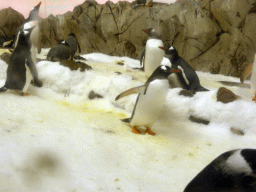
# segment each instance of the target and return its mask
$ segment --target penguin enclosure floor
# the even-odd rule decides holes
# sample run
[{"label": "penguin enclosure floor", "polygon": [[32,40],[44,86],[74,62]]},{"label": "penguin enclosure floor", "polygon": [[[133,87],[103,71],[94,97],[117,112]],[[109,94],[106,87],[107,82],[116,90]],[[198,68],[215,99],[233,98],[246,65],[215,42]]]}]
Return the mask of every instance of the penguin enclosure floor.
[{"label": "penguin enclosure floor", "polygon": [[[83,72],[77,71],[71,71],[57,62],[41,61],[37,63],[39,77],[43,83],[43,87],[39,88],[31,85],[28,91],[30,96],[21,96],[12,90],[0,94],[1,109],[0,114],[0,169],[0,191],[16,192],[53,191],[63,192],[118,191],[142,191],[181,192],[190,181],[207,165],[220,154],[229,150],[240,148],[255,148],[256,139],[256,104],[250,100],[253,95],[252,90],[235,86],[225,86],[243,98],[227,104],[215,101],[218,88],[224,86],[217,81],[226,81],[239,82],[238,78],[229,77],[221,75],[213,75],[209,73],[197,72],[202,85],[211,91],[196,93],[192,98],[179,95],[181,88],[170,89],[163,109],[160,118],[151,128],[157,134],[153,136],[147,134],[139,135],[134,134],[128,124],[123,123],[120,119],[130,117],[137,95],[130,95],[115,102],[115,97],[120,93],[130,88],[144,84],[146,80],[141,71],[131,69],[139,66],[139,61],[135,59],[115,57],[93,53],[84,56],[88,61],[84,61],[94,69]],[[7,66],[5,62],[0,59],[0,86],[4,86]],[[194,123],[189,120],[190,115],[211,121],[208,125]],[[92,90],[103,97],[91,100],[87,97]],[[44,49],[38,58],[44,58],[48,52]],[[238,130],[244,134],[238,134],[231,130]]]}]

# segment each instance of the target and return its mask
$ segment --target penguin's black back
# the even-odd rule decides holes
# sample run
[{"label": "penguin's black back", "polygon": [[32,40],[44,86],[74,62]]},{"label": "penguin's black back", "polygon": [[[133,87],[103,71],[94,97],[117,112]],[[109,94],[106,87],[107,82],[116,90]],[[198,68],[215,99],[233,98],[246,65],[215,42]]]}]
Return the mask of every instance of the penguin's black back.
[{"label": "penguin's black back", "polygon": [[30,38],[23,35],[25,34],[21,34],[19,37],[17,46],[12,54],[10,58],[10,62],[7,69],[7,77],[4,88],[5,86],[7,89],[22,90],[26,81],[26,70],[25,63],[28,62],[32,62],[31,57],[30,48],[30,44],[28,38]]},{"label": "penguin's black back", "polygon": [[[251,175],[251,173],[247,173],[242,171],[238,172],[239,171],[231,171],[225,170],[226,160],[238,150],[232,150],[222,154],[214,160],[201,171],[185,188],[184,192],[256,192],[256,180],[255,176]],[[252,169],[254,174],[255,169],[252,168],[255,166],[256,160],[255,154],[256,150],[248,149],[241,150],[241,154],[245,160],[249,164]]]},{"label": "penguin's black back", "polygon": [[[178,53],[175,48],[171,50],[166,50],[166,56],[171,62],[174,66],[172,66],[181,70],[185,78],[182,75],[182,74],[177,74],[178,77],[181,83],[185,89],[193,91],[208,91],[208,90],[201,86],[199,78],[194,69],[183,59],[178,55]],[[187,81],[186,83],[185,77],[189,81],[188,83]]]}]

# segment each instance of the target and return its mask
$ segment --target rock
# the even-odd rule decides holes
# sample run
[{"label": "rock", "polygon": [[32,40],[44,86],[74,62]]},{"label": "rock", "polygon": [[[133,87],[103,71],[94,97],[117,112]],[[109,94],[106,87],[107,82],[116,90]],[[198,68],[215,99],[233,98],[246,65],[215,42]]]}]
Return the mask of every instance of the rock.
[{"label": "rock", "polygon": [[1,59],[4,61],[8,64],[10,63],[10,60],[11,54],[6,52],[1,55]]},{"label": "rock", "polygon": [[256,26],[255,2],[251,1],[237,0],[205,0],[201,1],[195,0],[177,0],[175,3],[167,4],[155,2],[152,7],[140,6],[133,10],[134,2],[119,1],[115,4],[109,1],[104,4],[99,4],[94,0],[87,0],[83,4],[76,6],[72,12],[68,12],[62,15],[55,16],[51,15],[40,22],[41,36],[41,45],[44,47],[50,47],[55,44],[54,36],[62,40],[71,32],[75,34],[81,46],[82,54],[95,52],[99,52],[110,55],[122,56],[126,56],[139,59],[144,47],[146,41],[148,37],[142,30],[151,27],[156,28],[160,33],[165,46],[174,45],[180,56],[192,66],[196,70],[239,77],[247,65],[252,63],[255,54],[256,40],[254,33]]},{"label": "rock", "polygon": [[244,132],[242,130],[235,128],[232,127],[230,130],[231,130],[231,132],[237,135],[239,135],[243,136],[244,134]]},{"label": "rock", "polygon": [[77,62],[73,60],[62,60],[61,62],[60,60],[60,65],[62,65],[69,68],[71,70],[76,70],[80,69],[81,72],[83,72],[83,71],[92,69],[92,67],[84,63],[79,61]]},{"label": "rock", "polygon": [[230,90],[224,87],[220,87],[217,93],[217,101],[219,101],[223,103],[227,103],[232,102],[240,98],[240,97],[236,95]]},{"label": "rock", "polygon": [[195,116],[190,115],[189,120],[193,122],[207,125],[211,122],[210,121],[195,117]]},{"label": "rock", "polygon": [[13,9],[9,7],[10,8],[7,8],[0,10],[0,29],[2,29],[5,33],[7,36],[12,37],[17,34],[17,33],[21,26],[24,22],[25,20],[22,14],[19,13]]},{"label": "rock", "polygon": [[90,92],[88,97],[90,98],[88,99],[92,99],[90,100],[97,98],[102,98],[104,97],[98,94],[93,91],[92,91]]}]

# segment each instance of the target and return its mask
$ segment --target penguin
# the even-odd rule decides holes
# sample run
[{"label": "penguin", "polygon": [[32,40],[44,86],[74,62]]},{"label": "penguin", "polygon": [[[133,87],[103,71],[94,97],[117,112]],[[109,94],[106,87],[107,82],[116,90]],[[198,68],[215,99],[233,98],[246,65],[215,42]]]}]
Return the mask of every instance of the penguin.
[{"label": "penguin", "polygon": [[74,33],[70,33],[65,40],[71,49],[72,55],[73,53],[74,57],[77,50],[77,46],[79,50],[79,53],[81,53],[81,49],[76,37]]},{"label": "penguin", "polygon": [[160,66],[165,53],[163,50],[159,49],[159,46],[164,46],[163,42],[159,36],[156,30],[152,28],[148,28],[150,29],[142,30],[149,35],[149,37],[146,43],[145,52],[144,50],[141,56],[141,64],[144,68],[145,73],[147,77],[151,76],[151,75],[158,66]]},{"label": "penguin", "polygon": [[68,45],[62,43],[62,42],[58,44],[53,46],[49,51],[47,55],[47,60],[52,61],[57,61],[68,60],[70,60],[68,59],[73,60],[73,56],[74,56],[72,51],[70,47]]},{"label": "penguin", "polygon": [[153,0],[136,0],[136,5],[131,9],[135,9],[139,6],[142,5],[149,6],[149,7],[153,6]]},{"label": "penguin", "polygon": [[1,89],[0,87],[0,92],[4,92],[8,90],[8,89],[15,90],[20,90],[22,96],[29,95],[27,91],[32,80],[33,80],[33,76],[31,72],[31,63],[33,63],[30,50],[31,48],[30,38],[31,32],[35,27],[35,26],[31,28],[24,28],[19,34],[19,39],[17,43],[16,47],[10,58],[10,62],[7,69],[7,78],[5,84]]},{"label": "penguin", "polygon": [[144,85],[137,87],[132,88],[118,95],[114,100],[118,100],[124,97],[135,93],[139,93],[132,113],[131,117],[127,119],[123,119],[124,122],[129,122],[132,127],[133,132],[137,134],[142,134],[136,127],[141,126],[147,127],[145,133],[152,135],[156,135],[150,128],[158,119],[162,108],[165,102],[167,96],[169,84],[168,83],[168,76],[172,73],[179,73],[179,70],[174,70],[168,66],[162,65],[158,67],[148,79]]},{"label": "penguin", "polygon": [[191,91],[193,93],[197,92],[198,91],[209,91],[209,90],[203,87],[200,83],[199,78],[194,69],[184,60],[178,55],[178,53],[174,47],[172,46],[168,48],[167,48],[160,46],[159,47],[159,48],[165,51],[165,57],[169,59],[171,63],[173,68],[177,68],[177,69],[181,70],[181,73],[177,74],[177,77],[180,83],[180,86],[184,89]]},{"label": "penguin", "polygon": [[30,28],[35,27],[31,33],[30,36],[31,47],[30,49],[32,62],[27,63],[32,66],[29,67],[33,76],[34,81],[34,85],[35,85],[38,87],[42,87],[42,82],[38,79],[38,75],[37,70],[35,64],[37,63],[36,54],[36,47],[38,51],[39,54],[41,50],[39,46],[38,45],[40,44],[39,33],[39,24],[38,26],[39,15],[38,15],[41,2],[39,2],[30,12],[28,18],[26,19],[24,24],[19,31],[16,36],[16,39],[14,44],[14,48],[16,48],[17,45],[19,40],[20,33],[25,29],[24,26],[26,26],[26,28]]},{"label": "penguin", "polygon": [[185,188],[184,192],[256,192],[256,149],[237,149],[235,150],[227,151],[219,156],[203,169]]},{"label": "penguin", "polygon": [[3,29],[0,29],[0,46],[3,47],[7,47],[5,48],[10,47],[12,47],[14,40],[14,38],[12,38],[5,33]]}]

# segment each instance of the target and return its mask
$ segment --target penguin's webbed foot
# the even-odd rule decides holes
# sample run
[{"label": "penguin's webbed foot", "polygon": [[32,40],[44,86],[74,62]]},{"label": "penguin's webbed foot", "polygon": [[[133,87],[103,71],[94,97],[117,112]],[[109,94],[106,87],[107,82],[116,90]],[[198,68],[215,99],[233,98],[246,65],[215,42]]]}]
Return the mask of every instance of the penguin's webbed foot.
[{"label": "penguin's webbed foot", "polygon": [[145,5],[151,7],[153,6],[153,3],[149,4]]},{"label": "penguin's webbed foot", "polygon": [[133,132],[137,134],[142,134],[136,127],[135,125],[134,127],[132,127]]},{"label": "penguin's webbed foot", "polygon": [[31,95],[29,93],[25,92],[21,92],[20,95],[22,96],[26,96]]},{"label": "penguin's webbed foot", "polygon": [[148,127],[144,133],[147,133],[151,135],[155,135],[156,133],[150,130],[152,129],[149,128]]},{"label": "penguin's webbed foot", "polygon": [[256,101],[256,93],[254,97],[252,100],[252,101]]}]

